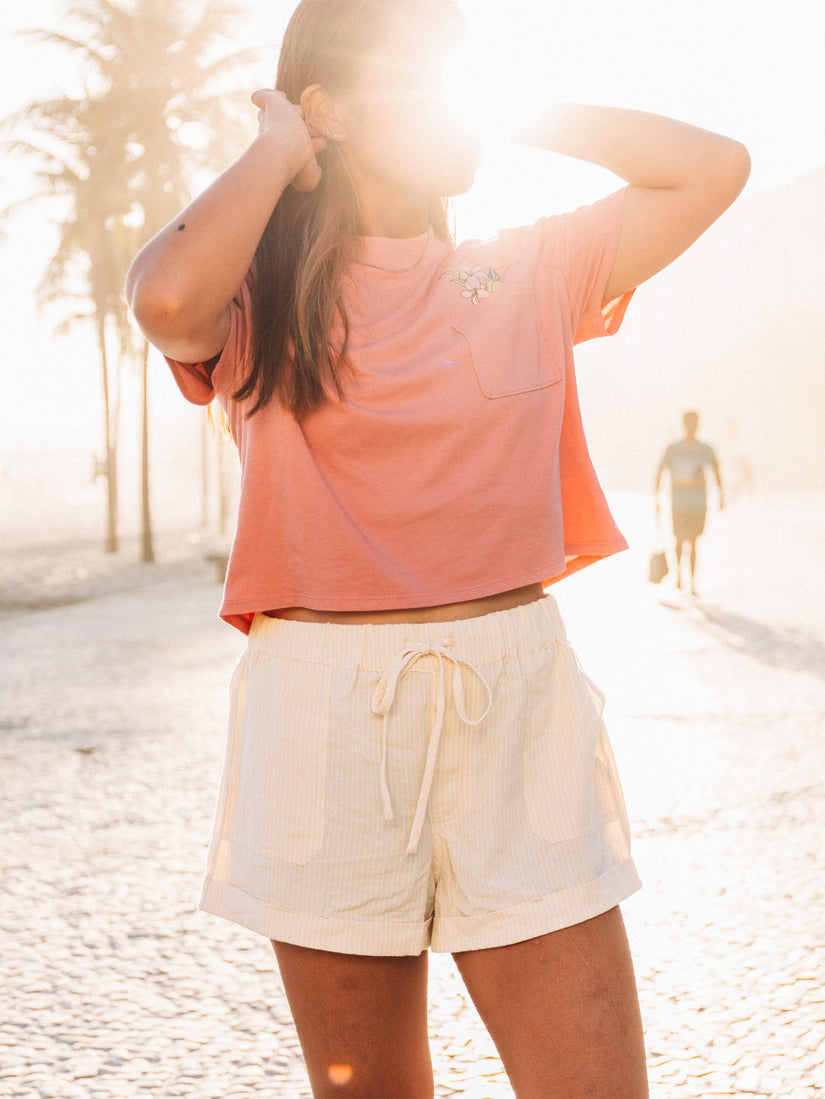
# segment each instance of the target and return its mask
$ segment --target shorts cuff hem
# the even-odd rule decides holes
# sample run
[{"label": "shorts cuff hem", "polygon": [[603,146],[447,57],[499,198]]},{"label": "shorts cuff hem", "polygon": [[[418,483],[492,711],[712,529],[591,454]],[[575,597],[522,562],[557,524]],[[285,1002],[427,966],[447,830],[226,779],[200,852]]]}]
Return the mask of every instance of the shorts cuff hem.
[{"label": "shorts cuff hem", "polygon": [[458,952],[509,945],[583,922],[609,910],[642,887],[633,861],[628,858],[600,878],[555,894],[499,911],[472,916],[436,919],[431,947],[434,952]]},{"label": "shorts cuff hem", "polygon": [[395,956],[416,955],[428,949],[431,923],[360,921],[282,910],[269,905],[233,886],[207,877],[204,882],[199,908],[208,913],[238,924],[267,938],[315,949],[351,954],[373,956]]}]

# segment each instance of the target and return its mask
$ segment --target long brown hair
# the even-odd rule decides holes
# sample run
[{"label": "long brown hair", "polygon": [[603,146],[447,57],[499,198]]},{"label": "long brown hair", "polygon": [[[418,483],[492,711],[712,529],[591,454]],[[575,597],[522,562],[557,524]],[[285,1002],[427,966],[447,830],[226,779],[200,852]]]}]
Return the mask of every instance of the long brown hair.
[{"label": "long brown hair", "polygon": [[[346,364],[348,323],[341,297],[341,282],[347,263],[346,236],[360,233],[357,196],[339,146],[332,142],[318,157],[323,177],[315,190],[307,193],[288,187],[280,198],[258,245],[250,279],[253,360],[250,372],[234,398],[239,401],[255,397],[250,416],[277,397],[288,410],[299,418],[325,402],[331,385],[342,398],[341,373]],[[289,22],[281,48],[276,85],[295,104],[307,86],[318,82],[335,97],[350,90],[365,59],[375,50],[390,11],[413,7],[409,0],[302,0]],[[430,202],[429,221],[437,238],[450,239],[446,203],[437,195]],[[333,348],[330,337],[337,319],[344,337]],[[432,7],[452,8],[452,0],[431,0]],[[426,5],[416,3],[416,13]]]}]

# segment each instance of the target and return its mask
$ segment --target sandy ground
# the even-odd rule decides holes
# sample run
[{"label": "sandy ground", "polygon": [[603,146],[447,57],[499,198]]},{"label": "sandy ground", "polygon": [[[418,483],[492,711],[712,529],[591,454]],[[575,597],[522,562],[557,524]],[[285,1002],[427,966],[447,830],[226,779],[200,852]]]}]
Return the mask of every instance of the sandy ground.
[{"label": "sandy ground", "polygon": [[[195,910],[222,754],[228,677],[243,638],[216,619],[219,591],[195,541],[160,539],[158,566],[136,566],[130,548],[114,563],[84,539],[6,554],[0,574],[0,853],[3,869],[0,924],[0,1096],[70,1099],[83,1096],[293,1097],[309,1095],[297,1041],[267,944],[255,936]],[[649,500],[617,495],[611,502],[634,548],[555,588],[583,665],[608,695],[607,719],[625,786],[644,889],[624,905],[639,980],[654,1096],[825,1096],[825,937],[821,883],[825,828],[825,607],[822,558],[825,506],[822,498],[740,501],[709,521],[700,564],[700,598],[682,599],[668,578],[658,589],[645,582],[646,558],[655,539]],[[511,1095],[504,1073],[447,957],[432,956],[430,1023],[439,1095],[492,1099]]]}]

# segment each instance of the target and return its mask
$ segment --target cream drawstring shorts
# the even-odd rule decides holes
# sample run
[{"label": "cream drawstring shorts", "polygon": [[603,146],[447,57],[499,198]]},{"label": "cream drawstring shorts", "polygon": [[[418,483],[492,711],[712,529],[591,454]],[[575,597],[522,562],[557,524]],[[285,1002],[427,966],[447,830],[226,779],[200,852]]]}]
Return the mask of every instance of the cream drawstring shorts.
[{"label": "cream drawstring shorts", "polygon": [[201,907],[271,938],[323,950],[369,955],[414,955],[427,948],[455,952],[517,942],[586,920],[611,908],[640,887],[629,852],[629,828],[615,763],[602,720],[603,696],[583,672],[568,642],[554,598],[547,596],[524,607],[454,622],[374,625],[305,623],[255,616],[246,651],[234,672],[227,751]]}]

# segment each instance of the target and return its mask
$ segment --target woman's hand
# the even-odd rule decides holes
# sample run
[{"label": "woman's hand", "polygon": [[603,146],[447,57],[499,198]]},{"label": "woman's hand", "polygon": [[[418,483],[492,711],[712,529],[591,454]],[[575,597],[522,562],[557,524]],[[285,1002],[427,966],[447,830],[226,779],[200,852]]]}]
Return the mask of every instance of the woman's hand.
[{"label": "woman's hand", "polygon": [[300,191],[309,192],[315,189],[320,181],[322,172],[316,157],[327,146],[327,139],[306,122],[302,106],[291,104],[283,92],[265,89],[256,91],[252,96],[252,101],[258,108],[259,135],[277,134],[279,155],[294,148],[295,156],[295,169],[290,179],[290,185]]}]

